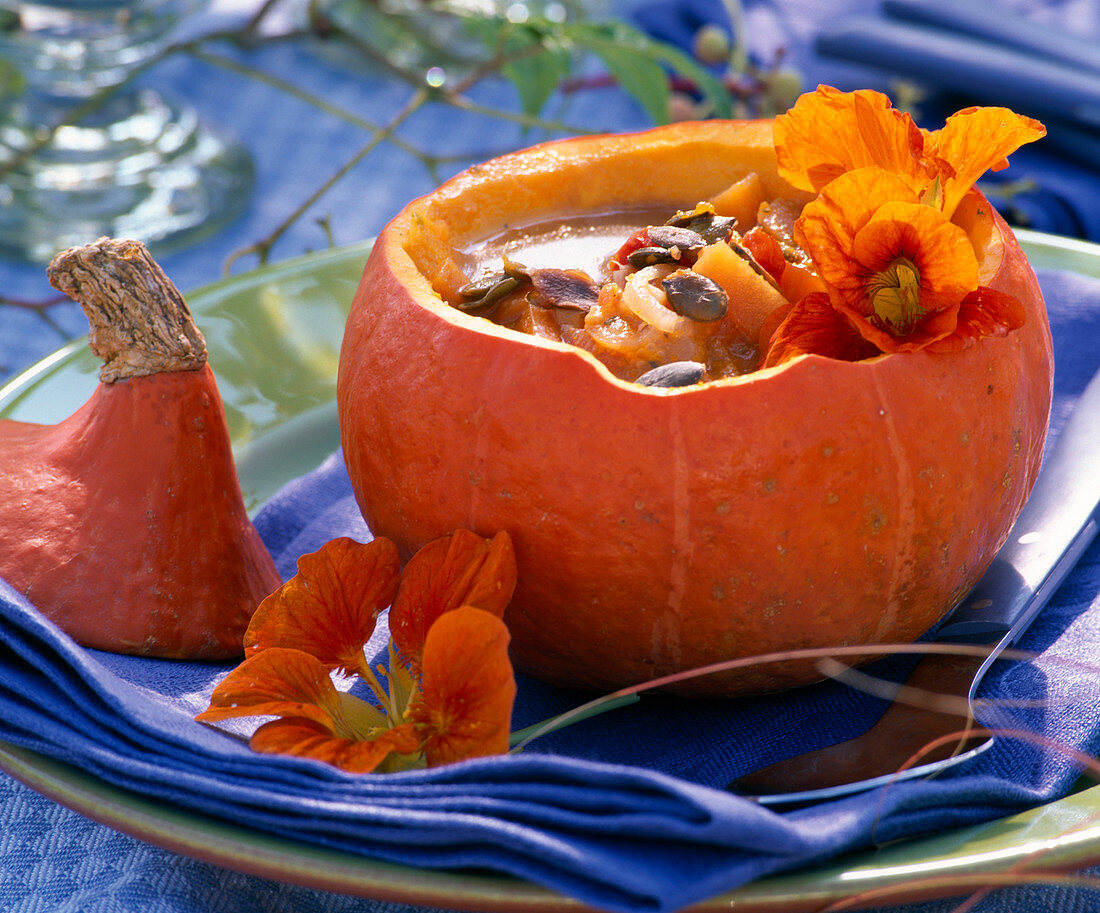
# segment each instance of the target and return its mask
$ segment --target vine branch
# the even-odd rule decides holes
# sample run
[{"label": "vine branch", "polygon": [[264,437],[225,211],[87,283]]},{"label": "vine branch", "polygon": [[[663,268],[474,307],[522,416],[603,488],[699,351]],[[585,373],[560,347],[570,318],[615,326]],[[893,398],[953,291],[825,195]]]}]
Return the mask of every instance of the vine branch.
[{"label": "vine branch", "polygon": [[[420,162],[434,178],[441,164],[486,158],[504,151],[473,150],[442,157],[397,135],[397,129],[421,108],[438,103],[475,115],[554,135],[589,133],[561,116],[547,117],[544,108],[555,95],[563,103],[578,91],[612,82],[628,93],[652,92],[654,68],[667,74],[667,93],[697,94],[700,114],[729,111],[732,97],[740,108],[751,99],[729,87],[750,84],[759,103],[771,102],[769,72],[754,68],[744,52],[743,37],[737,32],[727,72],[720,79],[679,51],[638,33],[621,22],[595,22],[578,15],[559,23],[535,17],[523,22],[470,16],[448,8],[447,0],[432,3],[428,16],[450,16],[465,29],[471,54],[450,54],[419,21],[401,23],[410,37],[419,43],[422,59],[441,61],[454,68],[437,83],[426,79],[427,66],[401,66],[333,14],[323,0],[310,0],[305,18],[285,28],[268,28],[274,15],[287,0],[267,0],[238,28],[222,28],[168,45],[133,68],[121,83],[105,88],[70,110],[60,123],[53,125],[26,151],[0,168],[0,178],[42,150],[63,125],[78,123],[155,66],[179,54],[262,83],[364,131],[370,137],[263,237],[231,254],[224,266],[226,272],[248,255],[266,263],[275,244],[340,181],[385,142]],[[336,44],[412,88],[412,96],[386,124],[377,123],[309,91],[288,78],[271,73],[215,49],[228,43],[247,52],[270,44],[306,39]],[[495,107],[475,102],[468,95],[477,85],[496,78],[513,83],[519,104]],[[0,303],[34,310],[43,315],[55,302],[29,302],[0,297]],[[592,72],[583,62],[592,58],[604,63],[607,77],[578,77],[577,72]],[[722,0],[732,24],[741,22],[738,0]],[[629,46],[638,78],[624,66],[623,46]],[[656,117],[663,108],[650,99],[646,107]],[[364,14],[375,0],[359,0]]]}]

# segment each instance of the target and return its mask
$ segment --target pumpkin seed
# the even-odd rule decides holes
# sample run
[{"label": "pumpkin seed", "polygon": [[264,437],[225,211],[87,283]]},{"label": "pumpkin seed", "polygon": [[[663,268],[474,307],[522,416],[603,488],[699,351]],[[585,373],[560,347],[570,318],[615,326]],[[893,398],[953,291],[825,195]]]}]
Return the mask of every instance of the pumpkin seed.
[{"label": "pumpkin seed", "polygon": [[472,281],[463,286],[458,290],[465,300],[473,300],[481,297],[488,292],[498,283],[503,279],[507,277],[502,273],[494,273]]},{"label": "pumpkin seed", "polygon": [[536,294],[529,299],[535,305],[548,308],[556,308],[587,313],[598,301],[599,289],[587,274],[579,270],[564,270],[547,268],[532,271],[530,275]]},{"label": "pumpkin seed", "polygon": [[679,212],[665,224],[671,227],[680,227],[688,229],[702,237],[708,245],[728,238],[735,228],[737,219],[730,217],[722,217],[711,211],[693,211]]},{"label": "pumpkin seed", "polygon": [[504,257],[503,262],[503,271],[486,275],[461,287],[458,292],[464,300],[455,306],[464,312],[487,316],[491,309],[506,296],[523,285],[531,282],[531,275],[523,265]]},{"label": "pumpkin seed", "polygon": [[696,253],[704,248],[707,243],[704,237],[696,231],[689,228],[669,225],[663,226],[653,226],[647,229],[648,240],[652,246],[664,248],[670,250],[674,248],[684,253]]},{"label": "pumpkin seed", "polygon": [[683,227],[666,225],[664,226],[651,226],[646,230],[649,244],[632,252],[627,258],[630,265],[637,269],[659,264],[675,264],[681,262],[686,254],[693,263],[694,256],[708,244],[698,232]]},{"label": "pumpkin seed", "polygon": [[689,386],[700,382],[703,376],[705,368],[703,364],[692,361],[678,361],[659,366],[646,372],[636,379],[635,383],[646,386],[669,387]]},{"label": "pumpkin seed", "polygon": [[724,289],[708,277],[690,270],[679,270],[662,279],[661,284],[671,309],[680,315],[699,322],[707,322],[717,320],[725,316],[728,308],[728,297]]},{"label": "pumpkin seed", "polygon": [[524,265],[512,260],[505,255],[502,259],[504,274],[517,280],[522,283],[531,281],[531,273]]},{"label": "pumpkin seed", "polygon": [[666,248],[654,246],[647,246],[635,250],[628,255],[627,259],[630,265],[636,269],[642,269],[649,266],[664,264],[673,264],[677,262],[672,252]]},{"label": "pumpkin seed", "polygon": [[459,294],[465,299],[454,306],[466,313],[484,314],[522,284],[519,279],[499,272],[467,284],[459,289]]}]

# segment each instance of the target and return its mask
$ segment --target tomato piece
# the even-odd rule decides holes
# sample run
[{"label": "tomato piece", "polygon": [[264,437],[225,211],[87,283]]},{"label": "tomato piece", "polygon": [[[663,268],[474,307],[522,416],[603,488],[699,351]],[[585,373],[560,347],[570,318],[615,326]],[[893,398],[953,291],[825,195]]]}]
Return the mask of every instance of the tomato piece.
[{"label": "tomato piece", "polygon": [[774,236],[760,226],[756,226],[744,235],[741,240],[742,245],[752,256],[777,282],[781,280],[786,264],[781,246]]},{"label": "tomato piece", "polygon": [[649,245],[648,227],[635,231],[610,260],[611,269],[616,269],[628,266],[628,256],[635,251]]}]

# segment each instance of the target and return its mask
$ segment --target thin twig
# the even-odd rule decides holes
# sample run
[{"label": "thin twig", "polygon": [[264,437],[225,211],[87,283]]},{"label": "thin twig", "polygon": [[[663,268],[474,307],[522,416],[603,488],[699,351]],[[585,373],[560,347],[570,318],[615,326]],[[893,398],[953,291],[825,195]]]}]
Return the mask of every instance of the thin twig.
[{"label": "thin twig", "polygon": [[431,93],[427,88],[419,89],[406,105],[385,128],[380,129],[365,145],[306,199],[266,237],[232,254],[226,262],[224,270],[227,274],[238,260],[250,254],[255,254],[261,263],[265,263],[272,247],[306,212],[353,168],[383,142],[392,137],[397,128],[427,101]]},{"label": "thin twig", "polygon": [[[73,106],[58,123],[47,128],[35,143],[0,168],[0,178],[42,150],[62,126],[78,122],[134,83],[143,74],[173,55],[186,54],[202,62],[261,82],[370,133],[370,140],[328,178],[265,237],[229,257],[226,269],[243,256],[255,253],[264,263],[277,240],[344,176],[385,141],[420,161],[433,178],[443,163],[468,161],[502,153],[470,152],[440,157],[397,136],[396,128],[420,108],[434,101],[475,115],[559,134],[592,133],[558,118],[550,119],[533,114],[479,104],[467,97],[467,92],[487,79],[501,77],[514,64],[549,51],[554,34],[537,34],[533,42],[513,51],[506,50],[511,37],[521,26],[501,18],[497,29],[490,36],[483,32],[486,60],[450,55],[448,60],[464,68],[462,77],[438,87],[427,86],[423,69],[395,65],[383,51],[369,44],[344,26],[319,12],[319,4],[311,2],[308,8],[308,26],[264,34],[261,29],[282,0],[265,0],[242,27],[222,28],[166,46],[131,69],[124,80]],[[246,49],[307,37],[336,39],[416,90],[407,105],[384,127],[338,106],[282,78],[244,64],[210,48],[214,43],[227,42]],[[445,59],[432,37],[410,28],[409,35],[423,48],[438,51],[433,59]],[[17,302],[7,302],[16,306],[28,306]]]},{"label": "thin twig", "polygon": [[[375,136],[385,132],[386,128],[367,120],[352,112],[335,105],[321,97],[277,76],[235,60],[224,55],[220,55],[201,48],[194,48],[187,51],[192,57],[206,63],[246,77],[265,84],[337,118],[362,129]],[[398,137],[394,136],[389,139],[395,146],[418,158],[425,159],[423,151]]]},{"label": "thin twig", "polygon": [[544,129],[548,131],[572,134],[591,133],[596,132],[588,128],[584,128],[558,121],[551,121],[535,116],[491,108],[471,101],[462,95],[446,93],[447,102],[456,108],[468,112],[529,127]]},{"label": "thin twig", "polygon": [[36,312],[44,312],[48,309],[60,303],[68,301],[67,296],[53,296],[42,299],[28,299],[9,296],[0,296],[0,305],[10,306]]},{"label": "thin twig", "polygon": [[242,37],[246,39],[253,37],[259,34],[264,21],[271,12],[283,0],[264,0],[259,9],[255,11],[245,24]]}]

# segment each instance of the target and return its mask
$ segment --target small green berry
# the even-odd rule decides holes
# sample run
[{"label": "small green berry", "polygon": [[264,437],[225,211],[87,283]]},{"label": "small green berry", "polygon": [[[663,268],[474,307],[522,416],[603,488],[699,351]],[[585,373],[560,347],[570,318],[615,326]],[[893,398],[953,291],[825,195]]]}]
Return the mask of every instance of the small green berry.
[{"label": "small green berry", "polygon": [[769,93],[778,110],[784,110],[790,107],[798,97],[801,91],[802,81],[798,73],[792,70],[779,70],[770,76],[768,80]]},{"label": "small green berry", "polygon": [[731,40],[728,31],[718,25],[708,24],[699,28],[695,34],[692,47],[694,56],[702,63],[715,64],[727,61],[731,52]]}]

